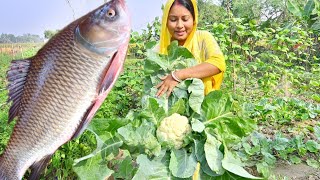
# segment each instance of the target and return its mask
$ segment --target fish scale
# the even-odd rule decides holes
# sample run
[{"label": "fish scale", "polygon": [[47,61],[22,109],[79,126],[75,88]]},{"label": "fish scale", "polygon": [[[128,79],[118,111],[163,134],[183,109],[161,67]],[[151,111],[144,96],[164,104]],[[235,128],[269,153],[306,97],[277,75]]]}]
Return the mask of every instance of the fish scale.
[{"label": "fish scale", "polygon": [[[39,178],[39,173],[45,166],[41,163],[46,163],[51,155],[62,145],[80,133],[90,120],[115,82],[122,68],[129,39],[130,33],[130,29],[126,28],[129,24],[127,20],[118,22],[114,20],[111,21],[104,27],[111,30],[106,32],[113,33],[115,32],[112,28],[117,29],[122,26],[123,34],[117,32],[112,39],[99,39],[102,35],[95,36],[96,30],[92,33],[90,30],[91,26],[102,26],[108,19],[105,17],[101,20],[92,15],[96,11],[100,11],[99,8],[86,15],[72,23],[65,28],[40,49],[36,55],[28,60],[21,60],[12,64],[11,69],[8,73],[10,101],[14,103],[10,110],[10,121],[15,115],[19,117],[4,153],[0,157],[0,179],[12,180],[21,179],[26,170],[32,165],[32,171],[31,178],[35,179]],[[96,39],[102,42],[108,42],[102,45],[118,50],[101,54],[101,49],[77,40],[76,28],[80,28],[79,32],[83,31],[87,31],[84,36],[88,38],[88,42]],[[115,8],[122,17],[126,12],[120,8],[125,8],[123,0],[111,0],[107,4],[100,7],[106,9]],[[18,84],[23,84],[23,87],[19,88]]]},{"label": "fish scale", "polygon": [[[84,112],[91,102],[87,99],[93,99],[97,90],[100,75],[107,65],[107,61],[99,61],[99,59],[94,59],[84,58],[87,62],[86,64],[80,63],[82,66],[72,67],[82,58],[76,59],[70,58],[67,62],[64,57],[59,57],[58,51],[55,60],[50,56],[43,56],[48,58],[42,58],[41,56],[38,58],[32,59],[32,67],[30,71],[31,76],[28,77],[28,81],[25,85],[25,90],[23,95],[20,118],[15,127],[13,134],[18,140],[21,135],[27,140],[26,142],[16,141],[10,142],[8,146],[8,152],[13,152],[9,150],[11,147],[16,150],[16,154],[5,154],[11,161],[15,158],[20,162],[27,157],[26,161],[36,161],[39,157],[43,157],[43,153],[53,152],[57,149],[46,149],[40,154],[34,152],[38,149],[41,149],[52,146],[52,137],[56,137],[60,135],[64,135],[64,138],[60,139],[57,143],[62,144],[69,140],[78,126],[80,122],[81,118],[77,118],[79,123],[75,124],[63,119],[71,119],[78,112]],[[49,77],[46,80],[46,84],[42,88],[41,92],[39,92],[38,82],[39,74],[45,61],[54,61],[54,67],[58,69],[54,72],[58,72],[59,67],[64,67],[65,71],[59,71],[59,73],[51,73]],[[70,51],[80,51],[77,53],[82,54],[79,48],[73,48],[67,45],[66,49]],[[55,81],[67,83],[62,86],[51,86]],[[75,80],[79,77],[86,82],[81,85]],[[54,98],[48,99],[47,100],[48,94],[56,94]],[[30,150],[29,157],[22,153],[29,149]],[[51,120],[59,118],[60,120],[54,123],[50,123]],[[32,97],[36,96],[34,92],[38,92],[36,100],[32,101]],[[96,65],[94,66],[83,66],[91,63]],[[20,134],[16,129],[17,129],[24,129]],[[54,107],[58,106],[61,111],[57,111]],[[14,173],[16,172],[15,168],[11,167]],[[49,131],[46,129],[53,129],[56,131]],[[79,105],[88,104],[88,105],[79,107]],[[16,166],[17,170],[22,167]],[[36,106],[29,103],[38,104]],[[84,94],[88,94],[88,96],[83,96]],[[27,121],[23,120],[25,119],[30,119]]]}]

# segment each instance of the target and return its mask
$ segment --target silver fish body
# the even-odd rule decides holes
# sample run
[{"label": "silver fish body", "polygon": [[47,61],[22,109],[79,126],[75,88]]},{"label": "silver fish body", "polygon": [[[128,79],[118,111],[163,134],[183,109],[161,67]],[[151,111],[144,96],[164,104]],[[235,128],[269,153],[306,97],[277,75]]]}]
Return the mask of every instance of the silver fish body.
[{"label": "silver fish body", "polygon": [[123,0],[112,0],[72,23],[55,36],[32,58],[24,60],[13,61],[8,72],[9,90],[9,99],[12,103],[9,114],[9,122],[16,116],[18,119],[5,151],[0,157],[0,180],[14,180],[21,179],[27,169],[31,166],[32,172],[29,179],[38,179],[40,174],[52,155],[60,146],[82,133],[105,98],[119,75],[125,58],[130,32],[130,24],[125,5]]}]

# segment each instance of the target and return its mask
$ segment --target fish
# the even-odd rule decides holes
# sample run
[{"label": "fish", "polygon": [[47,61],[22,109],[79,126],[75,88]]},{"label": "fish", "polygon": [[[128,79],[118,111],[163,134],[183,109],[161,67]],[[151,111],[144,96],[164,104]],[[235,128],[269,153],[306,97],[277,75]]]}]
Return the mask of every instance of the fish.
[{"label": "fish", "polygon": [[32,169],[28,179],[39,179],[44,169],[57,149],[67,142],[79,136],[86,128],[112,88],[123,69],[130,37],[131,27],[130,15],[125,0],[110,0],[94,10],[67,25],[47,42],[35,55],[30,58],[12,61],[7,73],[8,87],[8,101],[11,105],[9,112],[8,122],[17,120],[7,145],[0,157],[0,180],[17,180],[22,179],[28,169]]}]

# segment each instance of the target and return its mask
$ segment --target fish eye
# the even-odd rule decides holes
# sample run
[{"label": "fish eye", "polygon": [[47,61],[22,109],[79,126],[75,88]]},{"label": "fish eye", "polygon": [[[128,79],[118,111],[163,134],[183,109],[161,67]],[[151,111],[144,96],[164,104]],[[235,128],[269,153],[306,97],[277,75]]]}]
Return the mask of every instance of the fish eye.
[{"label": "fish eye", "polygon": [[109,9],[107,13],[107,16],[111,18],[115,16],[116,14],[115,10],[111,9]]}]

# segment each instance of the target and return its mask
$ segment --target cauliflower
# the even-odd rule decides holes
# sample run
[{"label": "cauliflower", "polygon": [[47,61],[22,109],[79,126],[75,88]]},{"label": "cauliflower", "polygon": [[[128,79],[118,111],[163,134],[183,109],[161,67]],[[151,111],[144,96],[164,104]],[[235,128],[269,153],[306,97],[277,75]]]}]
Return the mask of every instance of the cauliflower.
[{"label": "cauliflower", "polygon": [[157,137],[160,143],[170,148],[181,149],[183,145],[184,139],[190,132],[191,134],[191,127],[188,120],[186,116],[182,116],[179,114],[175,113],[170,116],[165,118],[161,121],[160,125],[156,131]]}]

